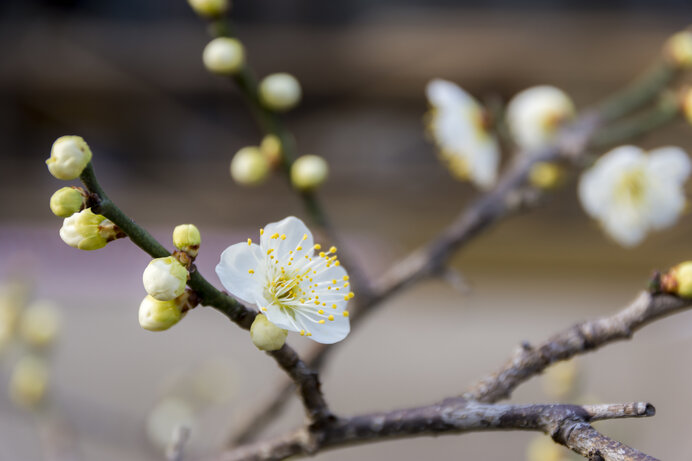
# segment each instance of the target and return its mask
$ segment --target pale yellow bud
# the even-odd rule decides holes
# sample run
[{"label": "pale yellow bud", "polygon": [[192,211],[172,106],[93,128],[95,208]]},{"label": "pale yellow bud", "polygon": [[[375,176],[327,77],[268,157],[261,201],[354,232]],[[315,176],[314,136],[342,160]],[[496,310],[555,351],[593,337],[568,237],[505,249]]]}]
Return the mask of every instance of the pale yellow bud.
[{"label": "pale yellow bud", "polygon": [[240,149],[234,156],[230,165],[230,174],[234,181],[241,185],[250,186],[261,184],[267,177],[270,171],[270,166],[268,160],[260,151],[257,147],[250,146]]},{"label": "pale yellow bud", "polygon": [[524,149],[537,149],[551,141],[564,123],[573,117],[575,110],[574,104],[566,93],[560,89],[549,85],[540,85],[523,90],[514,96],[507,106],[506,115],[507,126],[518,146]]},{"label": "pale yellow bud", "polygon": [[692,67],[692,31],[686,30],[677,33],[670,37],[666,43],[664,49],[665,53],[676,67],[683,68],[688,68]]},{"label": "pale yellow bud", "polygon": [[51,174],[58,179],[65,180],[70,180],[78,178],[84,169],[91,160],[92,156],[91,150],[82,137],[78,136],[62,136],[55,141],[51,150],[51,156],[46,163]]},{"label": "pale yellow bud", "polygon": [[274,166],[279,164],[281,160],[282,152],[282,148],[280,139],[275,135],[271,134],[265,136],[262,140],[260,146],[260,150],[262,154],[266,157],[270,165]]},{"label": "pale yellow bud", "polygon": [[38,357],[32,356],[25,356],[18,361],[14,367],[10,379],[9,388],[11,400],[17,405],[23,407],[33,407],[40,403],[44,397],[48,386],[48,370],[44,361]]},{"label": "pale yellow bud", "polygon": [[542,189],[552,189],[561,184],[563,177],[563,172],[561,167],[553,163],[547,162],[536,162],[531,168],[529,175],[529,182],[535,187]]},{"label": "pale yellow bud", "polygon": [[16,328],[21,310],[24,304],[26,296],[26,287],[19,283],[13,283],[0,286],[0,353],[11,343],[14,338]]},{"label": "pale yellow bud", "polygon": [[276,73],[266,77],[259,83],[259,96],[264,106],[272,110],[281,112],[289,110],[297,105],[301,98],[302,92],[300,84],[296,78],[287,73]]},{"label": "pale yellow bud", "polygon": [[223,75],[231,75],[241,70],[244,64],[245,54],[243,45],[236,39],[224,37],[220,37],[214,39],[207,44],[203,52],[203,62],[208,71],[213,73]]},{"label": "pale yellow bud", "polygon": [[281,349],[285,342],[288,331],[278,327],[268,320],[266,316],[262,314],[258,314],[252,323],[250,331],[252,342],[258,349],[266,351],[273,351]]},{"label": "pale yellow bud", "polygon": [[157,258],[152,260],[144,271],[143,276],[143,285],[148,294],[154,298],[161,301],[168,301],[176,298],[184,293],[188,277],[188,271],[177,259],[172,256]]},{"label": "pale yellow bud", "polygon": [[56,216],[66,218],[80,211],[84,204],[84,197],[78,188],[71,187],[63,187],[55,192],[50,199],[50,209]]},{"label": "pale yellow bud", "polygon": [[307,155],[299,157],[292,165],[290,172],[291,181],[294,187],[300,190],[311,190],[321,185],[328,178],[328,164],[322,157],[314,155]]},{"label": "pale yellow bud", "polygon": [[160,301],[148,294],[143,300],[140,305],[138,314],[140,326],[145,329],[151,331],[162,331],[170,328],[179,322],[184,315],[182,312],[183,301],[179,298],[167,301]]},{"label": "pale yellow bud", "polygon": [[199,230],[194,224],[184,224],[176,226],[173,232],[173,243],[176,248],[185,252],[194,257],[197,255],[201,241],[201,235]]},{"label": "pale yellow bud", "polygon": [[83,250],[93,250],[102,248],[107,244],[112,233],[112,223],[103,216],[92,213],[90,207],[65,219],[60,230],[60,236],[64,242],[73,247]]},{"label": "pale yellow bud", "polygon": [[661,279],[662,287],[664,291],[674,293],[681,297],[688,298],[692,298],[692,261],[685,261],[672,268],[668,273],[663,275]]},{"label": "pale yellow bud", "polygon": [[565,461],[568,459],[564,456],[565,450],[552,440],[545,436],[538,436],[532,440],[527,448],[527,452],[526,461]]},{"label": "pale yellow bud", "polygon": [[52,301],[44,300],[33,302],[22,314],[20,321],[20,333],[25,342],[36,347],[42,347],[47,346],[54,342],[59,333],[61,320],[59,308]]},{"label": "pale yellow bud", "polygon": [[229,5],[229,0],[188,0],[188,3],[195,13],[203,17],[216,17],[221,15],[228,11]]}]

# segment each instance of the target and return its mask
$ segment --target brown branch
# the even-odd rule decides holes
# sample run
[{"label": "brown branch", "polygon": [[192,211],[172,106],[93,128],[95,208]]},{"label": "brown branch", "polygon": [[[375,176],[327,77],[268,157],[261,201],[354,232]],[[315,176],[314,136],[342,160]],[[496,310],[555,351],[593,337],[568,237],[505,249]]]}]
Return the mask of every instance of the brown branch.
[{"label": "brown branch", "polygon": [[464,398],[485,402],[494,402],[508,397],[516,387],[530,378],[540,373],[552,363],[594,350],[612,342],[628,339],[639,329],[656,320],[689,308],[692,304],[692,300],[679,298],[671,295],[642,292],[632,303],[614,315],[578,324],[551,337],[536,347],[526,344],[521,346],[504,366],[494,373],[482,379],[464,393]]},{"label": "brown branch", "polygon": [[453,397],[433,405],[338,419],[319,430],[303,428],[277,438],[238,448],[215,457],[214,461],[247,461],[276,460],[296,455],[311,454],[324,449],[404,437],[497,430],[518,430],[541,431],[551,436],[557,442],[582,455],[593,459],[596,454],[607,461],[655,461],[655,459],[636,450],[604,436],[593,429],[589,423],[598,420],[620,418],[653,416],[655,411],[652,405],[642,402],[621,404],[582,406],[553,404],[517,405],[487,404]]}]

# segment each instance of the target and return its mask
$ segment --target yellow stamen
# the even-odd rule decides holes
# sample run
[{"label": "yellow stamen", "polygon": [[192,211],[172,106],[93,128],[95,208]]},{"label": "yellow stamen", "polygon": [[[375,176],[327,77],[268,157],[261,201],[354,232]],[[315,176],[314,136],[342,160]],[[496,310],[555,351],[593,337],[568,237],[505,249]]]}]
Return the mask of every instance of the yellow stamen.
[{"label": "yellow stamen", "polygon": [[248,238],[247,241],[248,245],[251,245],[252,243],[252,242],[251,238]]},{"label": "yellow stamen", "polygon": [[319,250],[321,249],[321,245],[319,244],[315,244],[314,247],[315,250]]},{"label": "yellow stamen", "polygon": [[249,274],[253,274],[256,272],[252,269],[249,269],[248,272]]},{"label": "yellow stamen", "polygon": [[326,320],[322,319],[318,321],[319,324],[323,324],[326,322],[324,321]]},{"label": "yellow stamen", "polygon": [[335,253],[337,252],[337,248],[335,246],[331,246],[329,250],[330,253]]},{"label": "yellow stamen", "polygon": [[328,318],[328,320],[332,321],[334,320],[334,316],[333,315],[329,315]]},{"label": "yellow stamen", "polygon": [[260,230],[260,235],[263,235],[264,234],[264,230],[262,227]]},{"label": "yellow stamen", "polygon": [[349,317],[349,313],[348,311],[344,311],[343,314],[344,317]]},{"label": "yellow stamen", "polygon": [[280,238],[282,239],[280,240],[284,240],[286,239],[286,235],[285,234],[281,234]]}]

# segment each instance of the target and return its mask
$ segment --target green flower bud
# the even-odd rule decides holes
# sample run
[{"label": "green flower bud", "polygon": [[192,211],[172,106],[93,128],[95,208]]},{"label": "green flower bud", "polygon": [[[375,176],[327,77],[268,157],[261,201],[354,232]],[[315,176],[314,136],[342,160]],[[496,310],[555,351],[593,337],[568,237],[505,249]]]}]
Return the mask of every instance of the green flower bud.
[{"label": "green flower bud", "polygon": [[92,156],[91,150],[82,137],[78,136],[62,136],[55,141],[51,150],[51,156],[46,163],[51,174],[58,179],[65,180],[70,180],[78,178],[84,169],[91,160]]},{"label": "green flower bud", "polygon": [[188,277],[188,271],[177,259],[172,256],[157,258],[152,260],[144,271],[143,276],[143,281],[144,287],[148,294],[158,300],[163,301],[173,300],[184,293],[186,284]]},{"label": "green flower bud", "polygon": [[73,247],[83,250],[93,250],[103,248],[108,242],[114,238],[113,233],[113,224],[102,215],[93,214],[90,207],[65,219],[62,227],[60,230],[60,236],[64,242]]},{"label": "green flower bud", "polygon": [[44,397],[48,386],[48,369],[45,363],[41,358],[33,356],[25,356],[17,362],[11,374],[9,388],[11,400],[17,405],[23,407],[33,407],[40,403]]},{"label": "green flower bud", "polygon": [[667,56],[674,66],[683,69],[692,67],[692,31],[685,30],[675,34],[668,39],[664,47],[664,51]]},{"label": "green flower bud", "polygon": [[84,204],[84,197],[78,188],[70,187],[63,187],[55,192],[51,197],[50,202],[50,209],[56,216],[66,218],[80,211]]},{"label": "green flower bud", "polygon": [[234,156],[230,165],[230,173],[233,180],[239,184],[247,186],[252,186],[260,184],[266,179],[270,171],[270,166],[268,160],[260,151],[257,147],[250,146],[240,149]]},{"label": "green flower bud", "polygon": [[661,276],[661,286],[662,290],[669,293],[673,293],[681,297],[688,298],[692,298],[692,261],[686,261],[677,265],[671,269],[665,274]]},{"label": "green flower bud", "polygon": [[213,40],[207,44],[203,52],[203,62],[207,70],[215,74],[226,75],[231,75],[241,70],[244,64],[245,58],[244,46],[236,39],[224,37],[213,39]]},{"label": "green flower bud", "polygon": [[160,301],[148,294],[143,300],[140,305],[138,314],[140,326],[145,329],[151,331],[162,331],[170,328],[179,322],[184,315],[182,312],[183,301],[178,298],[166,301]]},{"label": "green flower bud", "polygon": [[285,342],[287,335],[287,330],[278,327],[268,320],[266,316],[262,314],[258,314],[255,318],[251,326],[250,331],[252,342],[258,349],[266,351],[273,351],[281,349]]},{"label": "green flower bud", "polygon": [[229,0],[188,0],[188,3],[195,13],[203,17],[213,18],[224,14],[229,8]]},{"label": "green flower bud", "polygon": [[176,248],[185,252],[192,257],[196,257],[201,243],[201,236],[200,232],[196,226],[192,224],[185,224],[176,226],[173,232],[173,243]]},{"label": "green flower bud", "polygon": [[23,312],[20,321],[20,333],[25,342],[36,347],[42,347],[47,346],[54,342],[60,331],[60,313],[58,308],[53,302],[46,300],[41,301],[36,301]]},{"label": "green flower bud", "polygon": [[287,111],[296,106],[299,102],[301,98],[302,92],[300,84],[295,77],[287,73],[276,73],[266,77],[259,83],[259,97],[264,106],[272,110],[282,112]]},{"label": "green flower bud", "polygon": [[306,155],[300,157],[292,164],[290,172],[291,181],[294,187],[300,190],[310,190],[315,188],[322,184],[328,177],[328,164],[323,158],[315,155]]}]

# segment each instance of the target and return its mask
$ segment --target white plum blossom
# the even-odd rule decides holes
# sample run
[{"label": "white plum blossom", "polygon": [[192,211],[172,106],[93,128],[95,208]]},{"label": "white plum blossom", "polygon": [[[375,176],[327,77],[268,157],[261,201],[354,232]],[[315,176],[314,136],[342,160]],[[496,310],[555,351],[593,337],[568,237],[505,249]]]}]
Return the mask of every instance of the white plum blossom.
[{"label": "white plum blossom", "polygon": [[507,125],[515,141],[519,147],[526,149],[533,149],[538,148],[550,142],[561,126],[563,122],[573,117],[575,110],[574,104],[568,95],[558,88],[547,85],[540,85],[523,90],[514,96],[508,104],[506,114]]},{"label": "white plum blossom", "polygon": [[231,294],[245,303],[256,305],[271,323],[283,329],[297,332],[320,343],[331,344],[343,340],[351,330],[346,305],[354,295],[350,290],[349,276],[338,260],[335,246],[324,252],[319,244],[314,244],[312,234],[299,218],[288,217],[276,223],[269,223],[260,233],[260,245],[254,244],[251,239],[228,247],[222,254],[216,272],[223,285]]},{"label": "white plum blossom", "polygon": [[689,158],[685,151],[676,147],[662,147],[646,153],[638,147],[629,145],[616,148],[601,157],[592,168],[582,174],[579,184],[579,198],[586,212],[601,223],[605,231],[621,245],[629,247],[639,244],[650,230],[658,230],[674,225],[685,206],[684,184],[690,173],[692,166]]},{"label": "white plum blossom", "polygon": [[436,78],[428,84],[426,90],[427,97],[432,109],[428,128],[451,172],[460,179],[469,180],[479,187],[487,189],[495,183],[500,157],[499,147],[496,138],[487,128],[485,111],[475,99],[454,83]]}]

